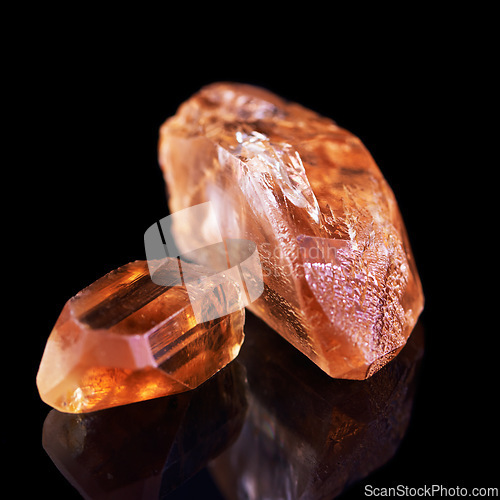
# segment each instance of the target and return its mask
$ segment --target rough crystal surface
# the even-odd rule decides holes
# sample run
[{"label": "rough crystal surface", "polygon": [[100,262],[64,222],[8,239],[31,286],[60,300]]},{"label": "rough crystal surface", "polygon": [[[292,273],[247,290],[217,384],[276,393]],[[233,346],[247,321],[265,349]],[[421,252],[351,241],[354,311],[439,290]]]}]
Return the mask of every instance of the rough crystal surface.
[{"label": "rough crystal surface", "polygon": [[[111,272],[83,290],[67,302],[47,342],[37,377],[37,384],[42,400],[60,411],[75,413],[97,410],[176,393],[195,388],[217,372],[236,357],[243,341],[244,309],[204,323],[198,323],[193,310],[193,301],[198,309],[205,307],[226,309],[227,304],[222,302],[231,297],[238,299],[238,289],[233,294],[221,292],[221,285],[226,292],[231,283],[211,283],[209,279],[204,279],[204,287],[198,291],[198,296],[189,295],[182,283],[170,287],[155,284],[151,279],[146,261],[136,261]],[[177,259],[167,259],[159,272],[165,273],[163,282],[168,284],[168,275],[172,274],[172,282],[177,283],[179,268]],[[206,269],[183,263],[183,280],[200,276],[205,277]]]},{"label": "rough crystal surface", "polygon": [[[404,225],[394,195],[371,156],[359,139],[333,122],[295,103],[290,103],[263,89],[241,84],[217,83],[206,87],[180,106],[179,111],[162,126],[159,148],[159,158],[168,188],[170,210],[174,212],[210,200],[215,207],[223,238],[244,238],[257,243],[264,273],[265,291],[249,308],[331,376],[340,378],[363,379],[369,377],[397,354],[404,345],[423,307],[423,294]],[[180,250],[189,236],[187,227],[173,226],[173,232]],[[200,236],[210,240],[210,226],[200,221]]]}]

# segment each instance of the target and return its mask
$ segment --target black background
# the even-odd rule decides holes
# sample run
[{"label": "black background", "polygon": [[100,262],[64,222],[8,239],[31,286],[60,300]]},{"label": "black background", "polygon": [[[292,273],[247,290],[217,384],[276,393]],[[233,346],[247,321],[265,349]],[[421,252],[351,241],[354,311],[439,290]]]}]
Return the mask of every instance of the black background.
[{"label": "black background", "polygon": [[[20,85],[16,130],[21,142],[16,151],[22,207],[27,207],[15,224],[22,234],[20,250],[10,252],[17,285],[5,314],[16,323],[5,333],[13,335],[15,353],[6,358],[14,368],[8,372],[2,443],[13,471],[5,476],[29,497],[50,493],[53,498],[80,498],[57,470],[41,448],[41,427],[49,408],[39,400],[34,380],[45,342],[66,300],[108,271],[135,259],[144,259],[143,231],[167,213],[165,190],[156,155],[158,127],[181,103],[206,83],[223,80],[257,84],[320,112],[362,138],[395,192],[404,216],[424,288],[426,305],[421,318],[426,334],[426,351],[410,428],[394,460],[344,494],[346,498],[362,497],[364,484],[385,487],[401,484],[418,487],[437,483],[450,487],[499,486],[496,474],[498,442],[494,343],[498,328],[491,320],[494,310],[485,305],[489,275],[484,269],[494,252],[481,253],[488,239],[476,224],[488,201],[473,181],[485,186],[489,177],[475,155],[470,160],[466,149],[482,147],[468,112],[479,106],[482,64],[479,57],[488,42],[471,36],[468,22],[449,13],[418,15],[414,12],[400,13],[384,26],[369,17],[362,25],[357,16],[330,15],[320,23],[321,13],[306,21],[299,12],[292,23],[267,13],[267,21],[237,17],[207,29],[202,13],[199,26],[186,17],[170,17],[168,24],[155,28],[156,40],[131,24],[108,36],[108,25],[75,27],[69,23],[36,35],[22,57],[26,70],[13,82]],[[203,473],[195,481],[177,491],[177,498],[218,498],[207,474]],[[6,218],[18,216],[16,204]],[[488,278],[483,285],[478,275]]]}]

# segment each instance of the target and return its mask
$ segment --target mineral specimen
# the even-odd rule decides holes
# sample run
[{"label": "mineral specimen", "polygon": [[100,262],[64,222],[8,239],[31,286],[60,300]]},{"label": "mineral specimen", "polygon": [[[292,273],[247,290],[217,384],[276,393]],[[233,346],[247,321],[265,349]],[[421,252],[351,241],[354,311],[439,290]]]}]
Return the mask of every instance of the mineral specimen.
[{"label": "mineral specimen", "polygon": [[[248,307],[332,377],[362,379],[371,376],[402,349],[423,307],[423,293],[405,229],[394,195],[371,156],[359,139],[333,122],[295,103],[289,103],[266,90],[242,84],[217,83],[206,87],[179,107],[177,114],[166,121],[161,130],[159,157],[168,189],[171,213],[208,201],[215,207],[223,238],[246,239],[257,243],[264,276],[264,293]],[[174,224],[172,229],[178,248],[182,251],[192,228]],[[213,239],[211,225],[199,220],[200,238]]]},{"label": "mineral specimen", "polygon": [[[227,300],[238,300],[238,289],[232,289],[232,282],[206,279],[206,269],[183,262],[182,267],[182,280],[179,284],[179,260],[165,259],[156,272],[163,273],[161,283],[168,284],[170,275],[173,286],[158,285],[152,281],[146,261],[136,261],[111,272],[83,290],[67,302],[47,342],[37,377],[37,384],[42,400],[60,411],[75,413],[91,411],[159,397],[195,388],[217,372],[236,357],[243,341],[244,308],[220,317],[216,314],[211,314],[215,319],[202,323],[197,322],[193,309],[201,310],[208,308],[223,311],[227,310]],[[197,295],[187,294],[185,282],[202,277],[203,286],[198,287]]]}]

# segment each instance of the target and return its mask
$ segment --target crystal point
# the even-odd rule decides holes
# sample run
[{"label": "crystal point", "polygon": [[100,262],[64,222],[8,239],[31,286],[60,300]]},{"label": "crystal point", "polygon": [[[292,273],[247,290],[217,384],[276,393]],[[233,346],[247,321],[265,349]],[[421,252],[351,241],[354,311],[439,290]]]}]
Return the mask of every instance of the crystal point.
[{"label": "crystal point", "polygon": [[[219,293],[221,284],[215,281],[211,288],[205,279],[205,288],[195,304],[183,285],[165,286],[155,284],[151,279],[146,261],[136,261],[111,272],[80,292],[67,302],[47,342],[37,377],[37,384],[42,400],[60,411],[74,413],[86,412],[164,396],[195,388],[217,372],[236,357],[243,340],[244,309],[240,309],[213,320],[202,323],[197,322],[193,308],[211,307],[224,309],[226,305],[220,301],[230,294]],[[171,273],[173,283],[179,274],[178,259],[166,259],[161,271],[165,274],[163,282],[167,282]],[[183,263],[184,276],[204,276],[205,270],[199,266]]]},{"label": "crystal point", "polygon": [[[371,376],[402,349],[423,307],[423,293],[404,225],[395,197],[372,157],[358,138],[332,121],[294,103],[290,103],[263,89],[241,84],[217,83],[204,88],[180,106],[179,111],[162,126],[159,148],[159,159],[167,185],[171,212],[210,201],[216,209],[222,238],[245,238],[257,243],[264,276],[264,294],[248,307],[332,377],[362,379]],[[186,238],[186,227],[173,226],[173,234],[181,251]],[[200,220],[201,234],[210,240],[210,225]]]}]

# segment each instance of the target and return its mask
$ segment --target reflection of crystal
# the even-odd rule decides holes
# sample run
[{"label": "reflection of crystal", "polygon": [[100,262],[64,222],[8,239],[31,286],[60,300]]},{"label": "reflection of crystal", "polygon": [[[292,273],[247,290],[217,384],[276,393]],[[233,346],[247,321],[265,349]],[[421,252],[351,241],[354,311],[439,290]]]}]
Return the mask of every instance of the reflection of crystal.
[{"label": "reflection of crystal", "polygon": [[415,384],[415,376],[423,351],[423,334],[419,324],[399,356],[366,381],[332,380],[288,345],[263,323],[248,313],[246,328],[246,340],[238,359],[246,366],[250,394],[247,418],[238,440],[211,464],[212,474],[227,499],[278,499],[321,498],[330,499],[339,494],[350,484],[364,477],[388,461],[394,454],[405,433],[409,420]]},{"label": "reflection of crystal", "polygon": [[[239,301],[240,292],[231,281],[222,282],[219,276],[216,282],[206,279],[206,270],[199,266],[182,263],[182,277],[185,282],[197,280],[200,284],[189,297],[185,286],[178,285],[179,266],[177,259],[165,259],[162,268],[155,272],[162,274],[165,284],[171,275],[175,286],[163,286],[152,283],[146,261],[133,262],[113,271],[86,288],[67,302],[48,340],[37,377],[37,384],[42,399],[51,406],[62,411],[77,413],[96,410],[172,394],[195,388],[235,358],[243,341],[244,309],[222,317],[228,307],[227,300]],[[194,309],[215,319],[202,323],[197,322]]]},{"label": "reflection of crystal", "polygon": [[[168,187],[170,210],[175,212],[210,201],[216,213],[218,237],[247,239],[257,244],[264,273],[264,294],[248,307],[332,377],[363,379],[373,374],[400,351],[412,330],[423,307],[423,294],[403,222],[393,193],[367,150],[357,138],[331,121],[296,104],[288,103],[267,91],[246,85],[218,83],[204,88],[181,106],[176,114],[162,126],[159,157]],[[178,248],[189,247],[192,229],[190,225],[174,225],[172,229]],[[199,219],[199,247],[215,240],[211,219]]]},{"label": "reflection of crystal", "polygon": [[154,498],[165,495],[197,472],[212,458],[216,456],[236,438],[243,424],[246,408],[246,393],[244,369],[236,362],[229,365],[204,384],[193,391],[158,399],[84,415],[72,415],[52,410],[47,417],[43,428],[43,446],[59,470],[85,498],[127,499]]}]

